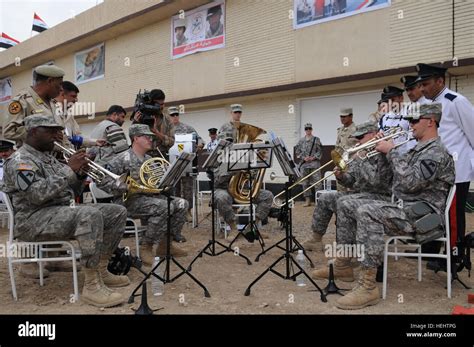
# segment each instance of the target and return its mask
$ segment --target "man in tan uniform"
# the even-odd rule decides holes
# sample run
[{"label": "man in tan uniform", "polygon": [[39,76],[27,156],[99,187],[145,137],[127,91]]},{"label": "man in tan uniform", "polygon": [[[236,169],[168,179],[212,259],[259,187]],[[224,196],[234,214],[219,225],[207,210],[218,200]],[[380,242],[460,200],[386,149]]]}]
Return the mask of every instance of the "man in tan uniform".
[{"label": "man in tan uniform", "polygon": [[30,87],[16,95],[9,104],[5,115],[8,121],[4,129],[4,138],[11,140],[16,141],[17,147],[21,146],[26,137],[26,133],[23,122],[25,118],[31,115],[41,115],[52,116],[55,108],[53,99],[59,95],[64,74],[64,71],[58,67],[53,65],[42,65],[34,69],[34,86]]},{"label": "man in tan uniform", "polygon": [[[343,126],[337,129],[337,138],[335,148],[342,156],[344,150],[354,146],[357,142],[356,138],[351,138],[350,135],[356,130],[356,126],[353,122],[353,112],[352,108],[342,108],[340,111],[340,119]],[[338,183],[337,188],[338,191],[344,191],[348,190]]]}]

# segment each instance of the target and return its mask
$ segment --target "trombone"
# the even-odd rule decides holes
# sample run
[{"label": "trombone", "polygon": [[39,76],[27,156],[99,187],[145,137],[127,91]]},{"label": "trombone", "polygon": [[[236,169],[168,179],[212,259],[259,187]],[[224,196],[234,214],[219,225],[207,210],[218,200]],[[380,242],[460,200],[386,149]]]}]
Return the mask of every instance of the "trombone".
[{"label": "trombone", "polygon": [[[394,128],[394,130],[390,130],[388,135],[380,138],[375,137],[363,144],[355,146],[344,151],[342,155],[335,150],[330,151],[332,160],[328,162],[319,168],[311,172],[307,175],[301,178],[289,187],[288,189],[292,189],[316,173],[333,163],[342,171],[346,171],[347,167],[354,159],[350,159],[355,153],[361,160],[365,160],[381,153],[374,149],[379,142],[394,139],[400,136],[406,137],[406,140],[400,142],[395,144],[395,148],[404,144],[411,140],[411,131],[403,130],[399,128]],[[305,189],[287,201],[292,202],[298,197],[327,179],[330,176],[326,176]],[[280,198],[286,191],[283,191],[274,196],[273,202],[277,207],[281,207],[285,206],[286,202],[282,202]],[[360,153],[365,150],[365,154]],[[330,174],[333,175],[334,171]]]},{"label": "trombone", "polygon": [[[100,183],[106,176],[110,176],[112,178],[116,181],[117,185],[119,185],[126,182],[128,174],[126,173],[120,176],[115,174],[99,165],[86,157],[86,161],[88,162],[88,168],[87,173],[96,183]],[[77,153],[75,150],[70,149],[63,146],[59,143],[55,141],[54,144],[56,146],[63,152],[64,159],[68,162],[71,156]]]}]

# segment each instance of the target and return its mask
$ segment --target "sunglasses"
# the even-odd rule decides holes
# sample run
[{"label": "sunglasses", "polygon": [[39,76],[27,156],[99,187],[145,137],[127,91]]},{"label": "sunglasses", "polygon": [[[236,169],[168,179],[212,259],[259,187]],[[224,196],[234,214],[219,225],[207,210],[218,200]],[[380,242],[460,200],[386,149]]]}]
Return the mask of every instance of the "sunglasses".
[{"label": "sunglasses", "polygon": [[307,130],[312,130],[312,128],[305,128],[304,130],[306,131]]},{"label": "sunglasses", "polygon": [[419,123],[420,119],[410,119],[408,120],[409,124],[415,124]]},{"label": "sunglasses", "polygon": [[178,114],[170,114],[170,117],[177,117],[180,115]]},{"label": "sunglasses", "polygon": [[364,135],[358,135],[360,136],[355,136],[355,139],[360,140],[362,140],[364,137]]}]

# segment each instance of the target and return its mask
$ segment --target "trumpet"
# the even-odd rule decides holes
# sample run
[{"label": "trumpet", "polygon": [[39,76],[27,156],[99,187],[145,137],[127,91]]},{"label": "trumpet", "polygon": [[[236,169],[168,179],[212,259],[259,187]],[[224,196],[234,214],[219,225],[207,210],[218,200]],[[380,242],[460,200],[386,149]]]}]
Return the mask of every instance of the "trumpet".
[{"label": "trumpet", "polygon": [[[86,159],[88,162],[88,168],[87,173],[96,183],[100,183],[107,175],[112,178],[116,181],[117,185],[119,185],[126,182],[128,174],[119,175],[121,176],[115,174],[99,165],[91,160],[87,158]],[[70,149],[63,146],[59,143],[55,141],[54,144],[56,146],[63,152],[64,159],[68,162],[70,160],[71,156],[77,153],[75,150]]]}]

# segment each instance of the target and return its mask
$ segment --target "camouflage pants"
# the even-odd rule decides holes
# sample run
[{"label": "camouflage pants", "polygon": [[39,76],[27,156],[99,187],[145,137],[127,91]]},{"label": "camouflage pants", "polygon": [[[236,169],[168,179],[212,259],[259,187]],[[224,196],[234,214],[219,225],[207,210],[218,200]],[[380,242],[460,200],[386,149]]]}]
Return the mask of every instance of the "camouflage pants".
[{"label": "camouflage pants", "polygon": [[180,180],[178,184],[176,185],[175,190],[176,195],[184,199],[188,202],[189,209],[193,208],[193,177],[189,176],[183,176]]},{"label": "camouflage pants", "polygon": [[339,198],[350,193],[338,192],[329,192],[322,194],[318,200],[317,204],[313,213],[312,222],[312,231],[323,235],[326,233],[328,226],[333,214],[336,213],[337,201]]},{"label": "camouflage pants", "polygon": [[[301,183],[304,190],[316,182],[321,179],[321,174],[322,173],[318,172],[309,177],[304,181]],[[310,189],[304,193],[304,197],[314,197],[315,193],[314,192],[321,189],[322,184],[321,183],[316,186],[311,189]],[[317,169],[317,167],[313,168],[303,168],[301,169],[303,177],[307,175],[313,171]]]},{"label": "camouflage pants", "polygon": [[[220,215],[224,218],[225,222],[229,224],[235,222],[235,214],[232,207],[233,202],[233,198],[226,189],[216,189],[214,199],[218,210]],[[261,220],[265,219],[268,215],[270,211],[272,205],[273,199],[273,195],[270,191],[261,189],[257,197],[253,201],[254,204],[257,204],[256,211],[256,218]]]},{"label": "camouflage pants", "polygon": [[378,266],[383,262],[384,240],[384,235],[405,235],[413,233],[412,225],[406,213],[395,204],[389,202],[387,197],[387,201],[368,199],[355,200],[353,199],[340,199],[337,204],[338,210],[344,218],[338,219],[336,235],[338,244],[352,244],[356,243],[362,246],[363,253],[361,262],[363,266],[373,268]]},{"label": "camouflage pants", "polygon": [[[167,233],[167,221],[168,215],[167,208],[167,198],[163,196],[136,195],[129,198],[125,203],[128,213],[131,218],[140,218],[143,224],[146,224],[146,229],[142,236],[141,241],[142,244],[152,244],[157,242]],[[171,235],[179,235],[186,220],[186,212],[188,208],[188,204],[186,200],[176,197],[172,197],[170,209],[171,221]]]},{"label": "camouflage pants", "polygon": [[122,206],[114,204],[95,204],[93,205],[77,205],[73,208],[68,206],[54,206],[42,208],[33,214],[26,222],[22,223],[22,229],[27,230],[24,232],[18,231],[18,238],[22,241],[30,242],[39,241],[48,241],[77,239],[81,252],[81,264],[88,268],[93,268],[97,267],[102,255],[110,255],[117,247],[122,237],[125,227],[127,215],[127,210]]}]

